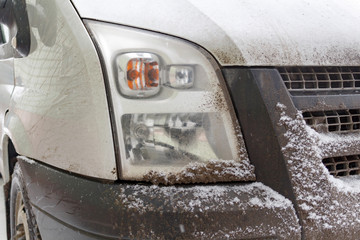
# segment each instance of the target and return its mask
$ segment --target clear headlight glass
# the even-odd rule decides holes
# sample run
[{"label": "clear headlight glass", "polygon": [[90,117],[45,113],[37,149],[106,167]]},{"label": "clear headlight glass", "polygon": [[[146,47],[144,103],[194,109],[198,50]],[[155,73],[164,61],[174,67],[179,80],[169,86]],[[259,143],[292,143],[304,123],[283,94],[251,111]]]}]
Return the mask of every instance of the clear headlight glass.
[{"label": "clear headlight glass", "polygon": [[215,69],[216,64],[209,55],[197,46],[182,40],[164,35],[121,26],[93,21],[85,21],[97,43],[106,66],[117,129],[118,140],[120,145],[121,178],[127,180],[144,180],[145,176],[149,177],[149,172],[164,176],[176,174],[188,166],[192,166],[217,161],[239,162],[248,160],[239,128],[234,116],[233,109]]},{"label": "clear headlight glass", "polygon": [[223,123],[221,115],[217,113],[170,113],[166,114],[126,114],[122,116],[122,127],[124,135],[124,140],[126,148],[126,158],[130,160],[132,165],[149,166],[183,166],[194,161],[206,162],[211,159],[233,159],[229,143],[225,133],[225,127]]}]

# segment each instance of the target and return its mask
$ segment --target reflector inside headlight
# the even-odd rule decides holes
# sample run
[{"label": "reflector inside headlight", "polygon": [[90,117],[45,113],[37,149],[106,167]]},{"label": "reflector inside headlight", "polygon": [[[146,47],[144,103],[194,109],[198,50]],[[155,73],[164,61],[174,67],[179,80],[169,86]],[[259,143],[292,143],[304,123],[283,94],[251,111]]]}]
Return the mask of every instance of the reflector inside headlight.
[{"label": "reflector inside headlight", "polygon": [[193,67],[191,66],[171,66],[169,67],[168,68],[168,76],[166,80],[166,84],[169,86],[176,88],[190,88],[193,86],[194,82],[195,72]]},{"label": "reflector inside headlight", "polygon": [[[225,87],[221,87],[221,82],[215,70],[217,65],[208,54],[198,47],[185,41],[167,36],[115,25],[91,21],[85,21],[92,33],[100,49],[107,69],[119,144],[120,148],[121,178],[127,180],[145,180],[157,183],[166,183],[232,181],[253,179],[253,169],[248,160],[243,140],[230,102],[224,91]],[[191,168],[193,172],[202,173],[190,175],[183,172],[186,168]],[[211,174],[205,175],[211,165]],[[198,171],[193,170],[198,167]]]},{"label": "reflector inside headlight", "polygon": [[197,161],[204,162],[214,159],[233,159],[227,138],[219,138],[225,131],[224,121],[219,113],[171,113],[169,114],[125,114],[122,118],[122,127],[124,134],[124,141],[126,145],[126,156],[132,165],[172,167],[177,166],[183,166],[191,162]]}]

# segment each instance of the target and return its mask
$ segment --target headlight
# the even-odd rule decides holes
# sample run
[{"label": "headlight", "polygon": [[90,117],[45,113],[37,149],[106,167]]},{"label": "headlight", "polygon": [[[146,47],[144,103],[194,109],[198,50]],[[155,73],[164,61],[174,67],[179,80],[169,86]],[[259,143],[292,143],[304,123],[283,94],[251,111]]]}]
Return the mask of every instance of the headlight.
[{"label": "headlight", "polygon": [[[160,34],[109,24],[92,21],[85,21],[93,36],[101,52],[109,80],[120,148],[121,170],[121,178],[125,180],[148,180],[157,182],[153,179],[148,179],[150,175],[156,177],[162,176],[165,180],[160,182],[167,183],[166,179],[172,178],[188,167],[194,168],[199,167],[206,171],[208,164],[216,165],[218,169],[212,172],[213,176],[210,181],[244,180],[246,174],[248,180],[253,179],[253,167],[249,164],[246,152],[239,128],[233,114],[231,104],[225,95],[211,61],[211,57],[198,47],[185,41]],[[222,175],[222,164],[228,168],[232,165],[236,171],[228,179]],[[202,180],[195,177],[191,180],[184,180],[177,178],[171,183],[184,182],[198,182]]]}]

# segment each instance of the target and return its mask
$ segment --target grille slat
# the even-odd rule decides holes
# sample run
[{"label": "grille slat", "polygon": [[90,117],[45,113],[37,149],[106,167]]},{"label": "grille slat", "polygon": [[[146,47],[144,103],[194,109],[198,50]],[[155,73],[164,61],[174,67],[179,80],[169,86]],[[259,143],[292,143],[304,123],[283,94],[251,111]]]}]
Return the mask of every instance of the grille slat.
[{"label": "grille slat", "polygon": [[281,67],[277,68],[286,86],[290,92],[304,92],[324,91],[355,90],[360,90],[360,67]]},{"label": "grille slat", "polygon": [[330,132],[347,133],[360,132],[360,109],[349,109],[347,110],[320,111],[309,111],[303,112],[303,117],[307,125],[308,125],[314,129],[319,132]]},{"label": "grille slat", "polygon": [[328,170],[330,174],[337,177],[344,176],[356,175],[360,175],[360,155],[349,155],[351,156],[346,156],[336,157],[326,158],[322,160],[323,163]]}]

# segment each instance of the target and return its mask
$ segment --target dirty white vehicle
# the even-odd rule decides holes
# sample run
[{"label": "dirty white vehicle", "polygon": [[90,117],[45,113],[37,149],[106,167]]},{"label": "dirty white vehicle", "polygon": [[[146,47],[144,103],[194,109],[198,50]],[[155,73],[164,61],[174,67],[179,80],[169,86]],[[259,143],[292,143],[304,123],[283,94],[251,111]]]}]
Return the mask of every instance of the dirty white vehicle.
[{"label": "dirty white vehicle", "polygon": [[177,1],[53,0],[0,0],[0,92],[1,174],[4,178],[9,239],[126,239],[358,239],[360,235],[360,95],[360,1],[298,1],[228,0],[221,1],[181,0]]}]

